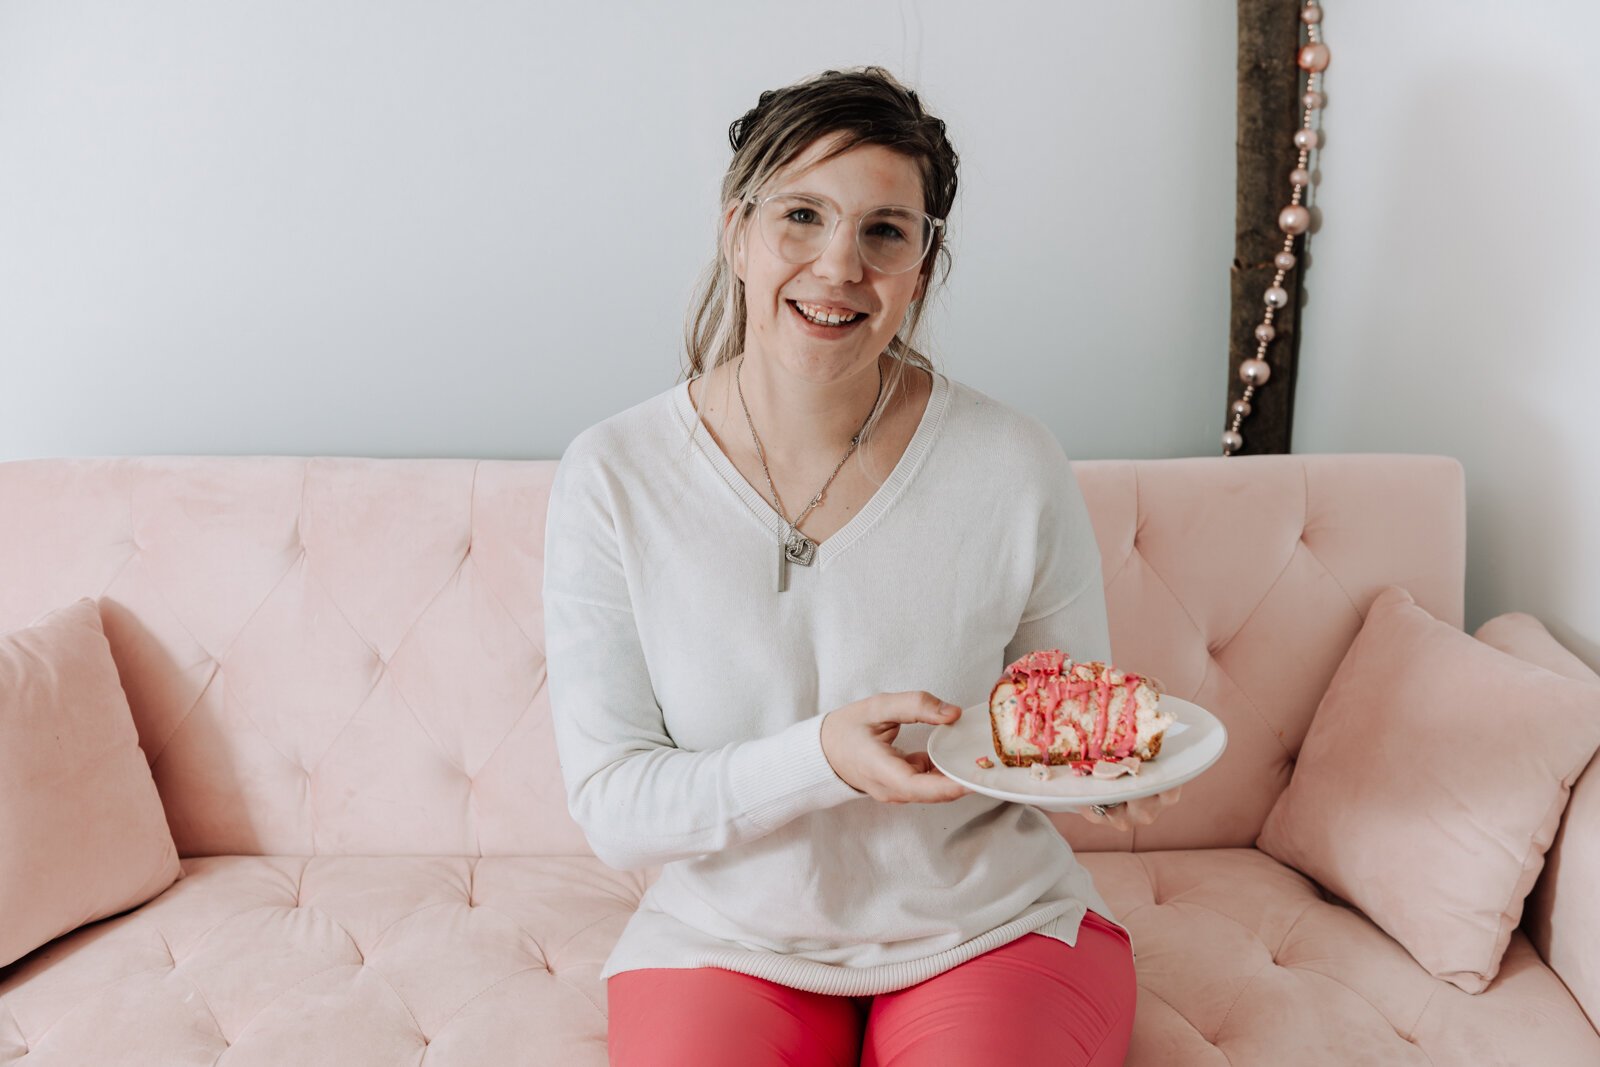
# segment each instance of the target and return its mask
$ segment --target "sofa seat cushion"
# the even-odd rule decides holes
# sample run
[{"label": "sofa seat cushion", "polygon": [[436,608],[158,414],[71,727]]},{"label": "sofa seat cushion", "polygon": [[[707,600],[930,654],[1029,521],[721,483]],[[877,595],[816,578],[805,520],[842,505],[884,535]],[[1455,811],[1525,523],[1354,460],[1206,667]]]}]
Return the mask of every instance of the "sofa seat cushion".
[{"label": "sofa seat cushion", "polygon": [[183,858],[184,876],[163,894],[135,911],[90,924],[39,948],[0,972],[0,1064],[92,1064],[210,1067],[226,1049],[228,1065],[340,1064],[344,1067],[386,1067],[425,1060],[433,1067],[495,1063],[606,1064],[604,994],[598,971],[643,892],[644,881],[587,857],[461,857],[225,856]]},{"label": "sofa seat cushion", "polygon": [[[523,1062],[605,1065],[604,991],[597,973],[648,882],[642,875],[614,872],[593,858],[341,857],[186,857],[184,878],[140,909],[80,928],[0,970],[0,1067],[24,1064],[211,1065],[226,1048],[228,1065],[336,1064],[358,1067],[420,1062],[439,1066]],[[1327,898],[1306,878],[1252,848],[1143,853],[1079,853],[1108,902],[1138,939],[1140,992],[1129,1065],[1204,1064],[1313,1064],[1600,1063],[1600,1038],[1519,930],[1491,987],[1474,997],[1426,974],[1399,945],[1359,914]]]},{"label": "sofa seat cushion", "polygon": [[1427,973],[1402,946],[1357,911],[1324,893],[1309,879],[1254,848],[1078,853],[1118,919],[1131,929],[1137,947],[1139,995],[1128,1065],[1346,1065],[1351,1063],[1512,1065],[1600,1063],[1600,1039],[1560,979],[1540,959],[1521,930],[1514,932],[1498,974],[1485,991],[1472,995]]}]

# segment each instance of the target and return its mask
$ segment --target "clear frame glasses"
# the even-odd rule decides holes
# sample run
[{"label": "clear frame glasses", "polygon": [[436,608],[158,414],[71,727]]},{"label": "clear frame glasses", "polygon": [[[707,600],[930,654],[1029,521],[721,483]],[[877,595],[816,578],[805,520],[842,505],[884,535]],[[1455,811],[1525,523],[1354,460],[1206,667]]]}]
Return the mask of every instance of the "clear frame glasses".
[{"label": "clear frame glasses", "polygon": [[[830,244],[841,220],[845,217],[833,202],[815,195],[799,193],[776,193],[765,197],[747,196],[745,202],[755,206],[756,224],[765,245],[776,255],[788,263],[808,263],[819,257]],[[901,274],[918,266],[931,248],[935,233],[945,227],[945,221],[908,207],[889,205],[873,208],[857,217],[855,231],[858,250],[864,263],[881,274]]]}]

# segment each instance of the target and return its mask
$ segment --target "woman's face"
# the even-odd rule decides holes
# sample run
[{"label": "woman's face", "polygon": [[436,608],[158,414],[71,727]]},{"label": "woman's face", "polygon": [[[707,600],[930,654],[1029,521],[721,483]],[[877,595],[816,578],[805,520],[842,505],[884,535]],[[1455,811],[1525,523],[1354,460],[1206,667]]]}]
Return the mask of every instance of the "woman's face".
[{"label": "woman's face", "polygon": [[[827,247],[810,263],[785,262],[768,247],[752,214],[741,233],[731,234],[733,270],[744,281],[746,313],[745,350],[779,362],[792,373],[819,383],[837,380],[873,365],[894,337],[920,287],[921,265],[896,275],[885,275],[863,263],[856,241],[856,221],[862,213],[887,204],[926,210],[917,165],[908,157],[879,145],[860,145],[823,163],[814,163],[834,141],[830,135],[815,142],[757,195],[800,191],[832,201],[843,215]],[[857,312],[857,322],[842,326],[814,325],[799,312],[796,302],[842,314]],[[724,219],[731,228],[740,216],[735,204]]]}]

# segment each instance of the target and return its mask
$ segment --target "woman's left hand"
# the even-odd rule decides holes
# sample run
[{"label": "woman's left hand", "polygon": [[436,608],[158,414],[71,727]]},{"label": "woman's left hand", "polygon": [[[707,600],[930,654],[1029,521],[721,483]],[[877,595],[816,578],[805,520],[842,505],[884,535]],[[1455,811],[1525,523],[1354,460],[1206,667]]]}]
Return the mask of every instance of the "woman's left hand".
[{"label": "woman's left hand", "polygon": [[1160,813],[1178,800],[1182,786],[1146,797],[1124,802],[1107,808],[1107,815],[1101,816],[1089,807],[1073,809],[1089,822],[1108,825],[1115,829],[1125,831],[1131,830],[1137,825],[1148,825],[1154,822]]}]

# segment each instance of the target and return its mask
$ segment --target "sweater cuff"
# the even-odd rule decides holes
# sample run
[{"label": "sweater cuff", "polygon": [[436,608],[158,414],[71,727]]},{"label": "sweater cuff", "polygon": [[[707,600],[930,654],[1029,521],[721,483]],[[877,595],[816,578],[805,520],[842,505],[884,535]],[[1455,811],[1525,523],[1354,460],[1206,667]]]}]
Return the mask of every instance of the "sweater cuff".
[{"label": "sweater cuff", "polygon": [[834,772],[823,751],[820,735],[824,715],[818,715],[798,723],[773,736],[746,743],[732,769],[731,784],[735,800],[749,822],[761,832],[770,832],[802,814],[831,807],[867,795],[846,783]]}]

